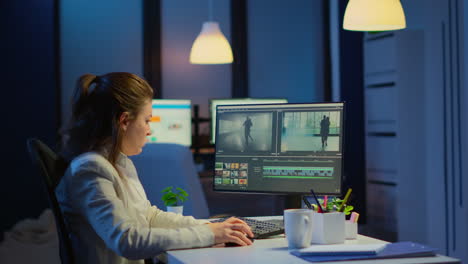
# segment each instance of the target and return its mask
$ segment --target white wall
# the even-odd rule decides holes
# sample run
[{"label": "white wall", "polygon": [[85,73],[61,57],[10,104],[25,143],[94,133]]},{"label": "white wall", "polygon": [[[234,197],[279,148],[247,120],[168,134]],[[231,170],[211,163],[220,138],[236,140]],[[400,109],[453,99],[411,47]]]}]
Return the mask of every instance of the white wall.
[{"label": "white wall", "polygon": [[86,0],[75,1],[71,0],[62,0],[60,4],[61,72],[62,102],[62,124],[68,120],[71,107],[70,102],[77,78],[83,74],[90,73],[98,75],[110,72],[120,71],[131,72],[143,77],[143,61],[142,42],[143,38],[142,17],[142,1],[112,0],[102,0],[98,1]]},{"label": "white wall", "polygon": [[322,62],[323,58],[322,37],[322,6],[321,1],[300,0],[291,1],[275,0],[248,0],[248,31],[249,97],[285,97],[291,102],[311,102],[323,100],[323,75]]}]

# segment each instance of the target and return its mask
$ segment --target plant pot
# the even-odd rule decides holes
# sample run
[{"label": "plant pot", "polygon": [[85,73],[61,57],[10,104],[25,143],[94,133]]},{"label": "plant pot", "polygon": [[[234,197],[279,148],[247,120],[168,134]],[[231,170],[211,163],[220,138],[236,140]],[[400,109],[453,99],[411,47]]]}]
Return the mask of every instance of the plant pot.
[{"label": "plant pot", "polygon": [[167,212],[172,212],[178,214],[182,214],[183,212],[183,206],[167,206]]}]

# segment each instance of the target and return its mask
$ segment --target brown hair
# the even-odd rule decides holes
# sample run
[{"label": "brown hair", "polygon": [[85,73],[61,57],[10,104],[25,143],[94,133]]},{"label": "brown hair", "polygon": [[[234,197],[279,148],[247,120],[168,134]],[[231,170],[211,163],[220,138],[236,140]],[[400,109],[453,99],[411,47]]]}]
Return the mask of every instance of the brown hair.
[{"label": "brown hair", "polygon": [[85,74],[78,79],[76,86],[72,104],[72,116],[69,124],[62,131],[62,157],[69,162],[77,156],[85,152],[99,150],[105,147],[108,151],[108,157],[106,157],[111,163],[114,166],[120,152],[122,143],[122,133],[119,123],[119,118],[123,112],[128,112],[131,119],[135,118],[145,103],[153,98],[153,90],[146,81],[134,74],[122,72],[115,72],[106,74],[101,76],[97,76],[90,74]]}]

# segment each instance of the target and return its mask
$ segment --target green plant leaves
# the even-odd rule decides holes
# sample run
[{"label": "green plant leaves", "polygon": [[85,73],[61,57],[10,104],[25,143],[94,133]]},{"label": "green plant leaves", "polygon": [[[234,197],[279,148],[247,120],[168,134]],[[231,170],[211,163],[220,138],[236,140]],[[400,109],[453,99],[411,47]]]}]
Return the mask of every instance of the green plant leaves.
[{"label": "green plant leaves", "polygon": [[344,211],[345,215],[347,215],[351,214],[351,212],[354,208],[354,206],[348,205],[346,205]]},{"label": "green plant leaves", "polygon": [[188,193],[186,191],[179,187],[175,188],[178,190],[180,195],[186,197],[188,197]]},{"label": "green plant leaves", "polygon": [[173,187],[171,186],[165,188],[160,192],[164,193],[168,192],[172,192]]},{"label": "green plant leaves", "polygon": [[165,188],[160,192],[164,193],[161,199],[167,207],[168,206],[175,206],[179,205],[188,200],[188,194],[186,191],[179,187],[176,188],[177,192],[173,192],[173,188],[174,187],[170,186]]}]

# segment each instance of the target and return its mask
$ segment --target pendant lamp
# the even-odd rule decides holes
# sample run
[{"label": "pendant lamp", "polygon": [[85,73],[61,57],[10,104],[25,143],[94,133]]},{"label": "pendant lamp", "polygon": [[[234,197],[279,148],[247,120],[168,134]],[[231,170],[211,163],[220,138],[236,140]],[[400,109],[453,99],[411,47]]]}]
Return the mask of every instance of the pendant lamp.
[{"label": "pendant lamp", "polygon": [[195,40],[192,46],[190,56],[190,63],[195,64],[227,64],[233,62],[233,56],[230,44],[229,43],[226,38],[221,31],[218,22],[213,21],[212,16],[212,0],[210,0],[209,3],[209,21],[203,23],[202,28],[200,33]]},{"label": "pendant lamp", "polygon": [[347,30],[358,31],[382,31],[403,29],[406,28],[405,14],[402,6],[400,0],[349,0],[348,4],[345,11],[343,22],[343,28]]}]

